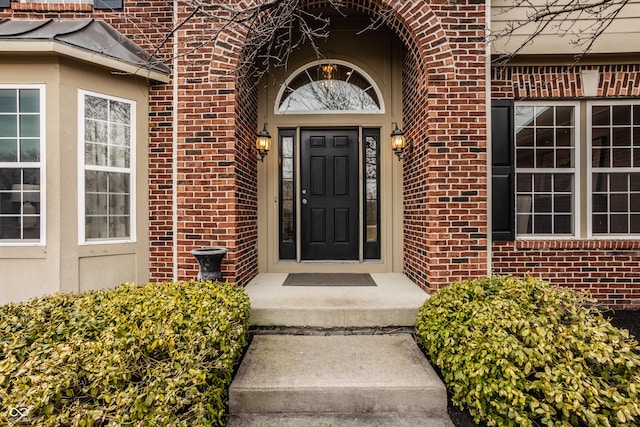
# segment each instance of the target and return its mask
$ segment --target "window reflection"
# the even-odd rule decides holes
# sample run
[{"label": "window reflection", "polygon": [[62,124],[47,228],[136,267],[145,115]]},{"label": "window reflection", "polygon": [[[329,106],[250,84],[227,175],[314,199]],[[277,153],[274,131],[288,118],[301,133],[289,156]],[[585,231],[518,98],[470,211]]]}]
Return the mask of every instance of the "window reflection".
[{"label": "window reflection", "polygon": [[41,239],[41,232],[43,207],[43,195],[41,195],[40,169],[41,133],[42,118],[40,112],[40,98],[43,94],[40,89],[24,88],[2,88],[0,92],[0,241],[29,241],[36,242]]},{"label": "window reflection", "polygon": [[640,166],[640,105],[593,105],[591,111],[591,160],[592,170],[591,221],[593,234],[621,234],[640,233],[640,174],[638,170]]},{"label": "window reflection", "polygon": [[378,195],[378,149],[377,138],[371,135],[365,136],[365,175],[365,203],[366,207],[365,212],[366,230],[366,234],[365,238],[367,242],[377,242],[379,239],[379,227],[378,220],[379,216]]},{"label": "window reflection", "polygon": [[535,234],[574,234],[574,183],[575,141],[576,137],[575,126],[575,107],[567,105],[518,105],[515,110],[516,133],[515,137],[516,153],[516,194],[517,235]]},{"label": "window reflection", "polygon": [[294,138],[291,136],[283,136],[281,139],[281,198],[282,202],[281,206],[281,234],[280,238],[281,242],[293,242],[295,238],[294,227],[295,227],[294,214],[294,198],[295,194],[294,189]]},{"label": "window reflection", "polygon": [[277,109],[280,113],[295,112],[326,111],[346,111],[381,112],[381,107],[378,95],[372,83],[358,71],[348,65],[328,63],[321,63],[309,67],[298,74],[286,84]]}]

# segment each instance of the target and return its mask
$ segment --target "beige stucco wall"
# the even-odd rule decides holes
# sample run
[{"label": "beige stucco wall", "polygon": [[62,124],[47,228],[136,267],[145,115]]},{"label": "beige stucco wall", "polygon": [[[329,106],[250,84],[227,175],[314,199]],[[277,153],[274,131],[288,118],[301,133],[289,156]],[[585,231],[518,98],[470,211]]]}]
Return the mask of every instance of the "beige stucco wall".
[{"label": "beige stucco wall", "polygon": [[[357,36],[349,28],[332,30],[328,40],[317,45],[326,60],[345,61],[364,71],[377,85],[381,92],[385,107],[385,114],[275,114],[274,109],[278,93],[283,83],[297,70],[319,59],[310,49],[293,52],[286,69],[278,68],[265,77],[260,85],[258,120],[261,128],[264,122],[273,139],[271,152],[262,163],[258,163],[259,272],[326,272],[329,264],[332,272],[401,272],[403,251],[402,216],[403,209],[402,182],[402,163],[397,160],[390,147],[389,136],[392,130],[392,121],[402,127],[401,72],[401,45],[388,31],[369,31]],[[380,128],[380,187],[381,259],[362,262],[313,262],[278,261],[278,205],[279,165],[278,128],[297,128],[309,126],[333,127],[354,126]]]},{"label": "beige stucco wall", "polygon": [[[33,57],[0,57],[0,84],[44,84],[46,93],[46,235],[45,245],[18,246],[0,243],[0,304],[12,301],[20,301],[57,291],[72,292],[115,286],[124,281],[142,283],[148,280],[148,182],[147,178],[148,86],[146,80],[129,76],[112,74],[110,70],[83,64],[68,59],[40,55]],[[136,101],[136,241],[129,243],[78,244],[78,93],[80,89]]]},{"label": "beige stucco wall", "polygon": [[[574,44],[577,34],[587,34],[593,26],[595,21],[589,16],[585,14],[580,15],[576,14],[568,16],[564,22],[554,24],[549,26],[529,44],[521,50],[520,54],[570,54],[581,53],[584,48]],[[615,53],[636,52],[640,51],[640,2],[628,2],[612,22],[597,39],[590,53]],[[502,32],[513,22],[526,22],[533,12],[532,8],[525,5],[515,6],[513,0],[491,0],[491,20],[490,29],[494,32]],[[498,55],[510,52],[522,45],[537,27],[537,23],[529,23],[509,37],[503,37],[492,40],[492,53]],[[549,0],[533,0],[530,4],[539,5],[545,5]]]}]

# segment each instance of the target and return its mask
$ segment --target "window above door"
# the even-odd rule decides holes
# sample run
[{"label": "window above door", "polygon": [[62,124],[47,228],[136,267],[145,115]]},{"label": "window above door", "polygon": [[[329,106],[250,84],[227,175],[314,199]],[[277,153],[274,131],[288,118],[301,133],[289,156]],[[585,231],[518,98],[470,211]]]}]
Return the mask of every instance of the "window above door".
[{"label": "window above door", "polygon": [[384,105],[380,90],[374,82],[364,71],[349,63],[337,60],[322,60],[312,62],[299,69],[291,75],[281,87],[275,104],[276,114],[350,113],[379,114],[384,113]]}]

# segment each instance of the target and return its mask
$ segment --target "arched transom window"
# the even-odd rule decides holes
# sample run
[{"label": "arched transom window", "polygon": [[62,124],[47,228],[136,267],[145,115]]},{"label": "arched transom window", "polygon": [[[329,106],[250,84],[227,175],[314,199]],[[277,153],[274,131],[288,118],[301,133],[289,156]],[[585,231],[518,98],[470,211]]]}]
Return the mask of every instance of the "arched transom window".
[{"label": "arched transom window", "polygon": [[346,62],[334,60],[321,60],[306,65],[292,74],[282,86],[278,95],[275,108],[277,114],[286,114],[293,113],[304,114],[317,112],[322,113],[384,113],[384,107],[380,91],[373,81],[365,72]]}]

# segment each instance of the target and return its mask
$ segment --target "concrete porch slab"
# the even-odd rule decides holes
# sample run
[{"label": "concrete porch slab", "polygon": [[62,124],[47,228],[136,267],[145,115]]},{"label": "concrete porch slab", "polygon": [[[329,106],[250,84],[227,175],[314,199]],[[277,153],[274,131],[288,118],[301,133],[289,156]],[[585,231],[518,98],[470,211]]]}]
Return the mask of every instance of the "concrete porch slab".
[{"label": "concrete porch slab", "polygon": [[419,308],[429,296],[402,273],[372,273],[371,275],[377,286],[373,287],[313,286],[283,286],[287,273],[259,273],[245,288],[251,300],[251,315],[250,322],[252,326],[310,327],[315,328],[355,328],[410,327],[414,325]]}]

